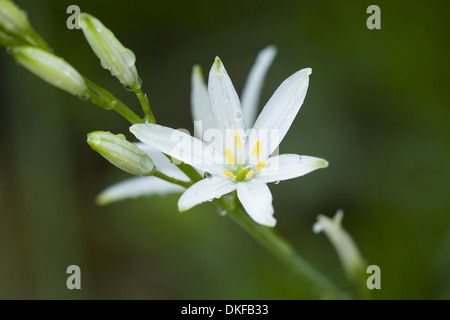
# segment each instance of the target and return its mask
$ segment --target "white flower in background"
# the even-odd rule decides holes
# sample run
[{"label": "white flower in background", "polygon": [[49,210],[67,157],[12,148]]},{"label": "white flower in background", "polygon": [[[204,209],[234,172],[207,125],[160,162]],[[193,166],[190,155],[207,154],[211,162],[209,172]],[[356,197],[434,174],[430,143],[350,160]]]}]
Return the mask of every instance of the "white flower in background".
[{"label": "white flower in background", "polygon": [[337,252],[343,268],[346,274],[351,280],[358,281],[363,273],[365,263],[358,248],[350,235],[342,226],[342,220],[344,214],[342,210],[338,210],[333,218],[322,215],[317,216],[317,221],[313,226],[313,232],[318,233],[323,231],[334,247]]},{"label": "white flower in background", "polygon": [[[174,129],[154,124],[137,124],[130,127],[130,131],[142,142],[156,148],[162,152],[180,160],[212,175],[196,183],[185,191],[178,201],[179,211],[185,211],[203,202],[212,200],[237,189],[237,195],[247,213],[255,222],[272,227],[277,223],[273,216],[272,195],[266,183],[296,178],[320,168],[328,167],[328,161],[319,158],[289,154],[271,156],[288,131],[304,100],[307,91],[311,69],[303,69],[295,73],[282,83],[265,106],[255,123],[252,130],[248,131],[243,114],[242,106],[232,83],[220,59],[216,58],[209,75],[208,89],[210,106],[216,129],[221,132],[225,148],[217,148],[217,140],[213,149],[205,142]],[[180,152],[180,137],[182,143]]]},{"label": "white flower in background", "polygon": [[[97,203],[104,205],[114,202],[130,198],[136,198],[141,196],[162,195],[173,193],[180,193],[186,189],[178,185],[167,182],[156,177],[151,176],[149,177],[139,177],[131,178],[113,185],[101,192],[97,198]],[[265,76],[276,54],[276,47],[270,46],[260,52],[251,70],[243,90],[242,99],[242,106],[246,123],[253,124],[256,117],[259,99]],[[205,130],[215,128],[215,123],[212,114],[206,85],[199,66],[194,66],[192,74],[191,109],[193,119],[196,124],[195,129],[204,128],[198,133],[196,130],[196,136],[200,137]],[[165,156],[161,152],[150,146],[138,143],[138,147],[146,152],[152,158],[157,169],[167,175],[182,181],[188,181],[188,178]]]}]

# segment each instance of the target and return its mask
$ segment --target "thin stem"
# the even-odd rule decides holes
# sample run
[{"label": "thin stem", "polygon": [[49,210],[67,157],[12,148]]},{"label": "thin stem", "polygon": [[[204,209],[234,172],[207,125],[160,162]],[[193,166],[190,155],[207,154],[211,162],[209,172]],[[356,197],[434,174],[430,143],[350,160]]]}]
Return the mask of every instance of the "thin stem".
[{"label": "thin stem", "polygon": [[297,274],[302,275],[307,278],[321,288],[324,292],[324,297],[332,299],[347,299],[350,297],[341,291],[333,282],[309,264],[294,250],[292,246],[273,229],[255,223],[240,207],[235,205],[233,209],[227,204],[220,199],[215,201],[218,206],[227,210],[229,217],[249,234],[279,260]]},{"label": "thin stem", "polygon": [[43,38],[33,29],[31,29],[24,37],[25,40],[34,46],[44,50],[50,52],[50,48]]},{"label": "thin stem", "polygon": [[194,183],[190,182],[183,181],[170,177],[159,171],[156,171],[153,175],[163,180],[188,188]]},{"label": "thin stem", "polygon": [[113,110],[117,112],[130,122],[130,123],[135,124],[140,123],[144,123],[144,120],[142,119],[128,107],[124,104],[111,93],[105,89],[97,85],[87,78],[85,77],[83,78],[88,86],[88,95],[91,102],[99,106],[104,109],[109,110]]},{"label": "thin stem", "polygon": [[149,104],[149,102],[146,96],[147,95],[144,95],[140,87],[137,89],[133,89],[140,103],[145,115],[145,120],[151,123],[155,124],[156,122],[155,116],[154,115]]}]

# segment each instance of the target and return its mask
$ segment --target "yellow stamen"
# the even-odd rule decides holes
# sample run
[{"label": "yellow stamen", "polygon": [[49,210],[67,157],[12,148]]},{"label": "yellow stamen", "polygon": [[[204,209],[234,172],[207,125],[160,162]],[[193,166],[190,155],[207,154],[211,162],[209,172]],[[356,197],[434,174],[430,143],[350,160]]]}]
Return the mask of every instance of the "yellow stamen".
[{"label": "yellow stamen", "polygon": [[258,157],[259,157],[261,150],[261,143],[258,139],[252,151],[252,155]]},{"label": "yellow stamen", "polygon": [[233,163],[234,165],[236,161],[232,151],[228,146],[226,149],[225,147],[225,153],[227,164],[231,166]]},{"label": "yellow stamen", "polygon": [[260,172],[261,170],[265,165],[265,160],[263,160],[259,162],[256,166],[257,168],[257,172]]},{"label": "yellow stamen", "polygon": [[234,134],[236,147],[237,151],[239,151],[241,149],[242,145],[239,135],[237,131],[238,130],[234,130]]},{"label": "yellow stamen", "polygon": [[254,170],[250,170],[246,175],[247,180],[248,179],[251,179],[252,178],[254,174]]},{"label": "yellow stamen", "polygon": [[235,180],[236,178],[236,176],[234,174],[227,170],[222,171],[224,172],[224,174],[230,178]]}]

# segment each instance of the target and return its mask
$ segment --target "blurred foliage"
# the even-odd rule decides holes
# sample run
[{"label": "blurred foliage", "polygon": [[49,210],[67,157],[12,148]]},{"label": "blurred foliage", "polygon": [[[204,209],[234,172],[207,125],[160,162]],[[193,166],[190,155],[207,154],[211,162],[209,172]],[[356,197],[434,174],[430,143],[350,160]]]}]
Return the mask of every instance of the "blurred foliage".
[{"label": "blurred foliage", "polygon": [[[192,129],[189,100],[191,67],[198,62],[207,73],[216,55],[220,55],[239,93],[258,51],[272,43],[280,49],[266,80],[261,106],[286,77],[305,66],[313,69],[307,99],[279,151],[323,157],[330,162],[330,168],[272,186],[277,228],[306,259],[344,288],[348,288],[336,254],[324,236],[311,233],[317,214],[333,215],[339,207],[345,210],[344,227],[351,233],[369,264],[381,266],[381,290],[372,293],[375,299],[450,299],[450,199],[448,192],[450,177],[450,114],[447,89],[449,83],[448,4],[443,1],[422,2],[362,1],[161,1],[15,0],[26,11],[34,27],[55,50],[82,73],[113,92],[138,112],[138,101],[101,67],[79,30],[68,30],[66,8],[73,3],[100,19],[137,57],[137,67],[158,122],[172,127]],[[127,201],[106,207],[97,207],[93,201],[102,188],[127,177],[90,149],[85,141],[87,132],[98,130],[122,132],[132,139],[125,120],[49,86],[15,64],[5,50],[0,51],[0,298],[63,299],[292,299],[315,298],[313,287],[292,275],[246,234],[208,203],[183,214],[178,213],[176,207],[177,196],[155,197]],[[66,267],[72,264],[80,265],[82,273],[82,291],[69,291],[66,287]],[[371,3],[381,7],[381,30],[368,30],[366,9]]]}]

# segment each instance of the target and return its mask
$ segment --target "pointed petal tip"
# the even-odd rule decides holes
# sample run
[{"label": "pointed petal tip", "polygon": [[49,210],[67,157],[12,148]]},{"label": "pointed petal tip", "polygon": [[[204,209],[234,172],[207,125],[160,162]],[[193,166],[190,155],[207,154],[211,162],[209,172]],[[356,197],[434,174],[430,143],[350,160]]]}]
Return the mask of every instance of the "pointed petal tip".
[{"label": "pointed petal tip", "polygon": [[266,54],[271,56],[275,56],[277,54],[278,50],[276,46],[274,45],[270,45],[266,47],[259,53],[264,54]]},{"label": "pointed petal tip", "polygon": [[105,194],[101,193],[95,199],[95,203],[99,206],[105,206],[110,204],[114,202],[114,199],[111,198],[106,196]]},{"label": "pointed petal tip", "polygon": [[317,164],[319,168],[327,168],[329,166],[329,162],[323,159],[319,159],[321,160],[318,160]]},{"label": "pointed petal tip", "polygon": [[214,71],[217,75],[221,75],[226,73],[225,69],[221,60],[217,55],[216,57],[213,66],[211,69],[211,73],[212,72]]},{"label": "pointed petal tip", "polygon": [[200,65],[197,64],[193,66],[192,73],[192,79],[196,80],[200,80],[203,81],[203,74],[202,69]]}]

